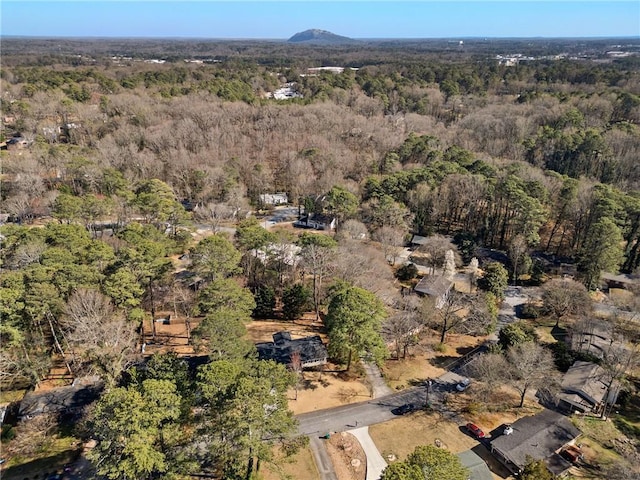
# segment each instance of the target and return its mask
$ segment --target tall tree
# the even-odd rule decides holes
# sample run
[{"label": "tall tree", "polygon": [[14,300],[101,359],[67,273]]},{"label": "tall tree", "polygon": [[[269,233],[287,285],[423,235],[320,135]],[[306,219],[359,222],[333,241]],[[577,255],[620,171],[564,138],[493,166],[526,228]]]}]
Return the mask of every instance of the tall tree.
[{"label": "tall tree", "polygon": [[98,473],[110,479],[132,478],[149,479],[167,476],[180,470],[181,466],[172,457],[171,453],[175,446],[171,440],[173,436],[168,432],[175,432],[180,414],[180,404],[181,400],[174,383],[167,380],[150,380],[143,381],[139,390],[136,386],[115,388],[106,393],[98,402],[92,417],[93,431],[97,439],[96,447],[89,452],[88,457],[96,467]]},{"label": "tall tree", "polygon": [[430,445],[417,446],[404,462],[397,462],[388,466],[383,472],[380,480],[465,480],[469,477],[469,472],[461,463],[457,456],[447,450]]},{"label": "tall tree", "polygon": [[312,297],[317,320],[320,320],[320,306],[322,298],[323,284],[326,275],[329,273],[337,244],[332,238],[321,234],[314,234],[304,233],[300,236],[298,244],[302,247],[301,254],[304,269],[311,273],[313,282]]},{"label": "tall tree", "polygon": [[621,231],[612,218],[604,217],[592,226],[582,247],[578,263],[578,270],[586,287],[591,290],[597,288],[599,284],[600,275],[604,271],[616,272],[623,259],[623,255],[622,244],[623,240]]},{"label": "tall tree", "polygon": [[329,352],[334,357],[346,361],[346,370],[350,369],[353,358],[363,354],[370,354],[379,363],[386,355],[386,348],[380,333],[382,322],[387,315],[383,304],[375,295],[362,288],[344,285],[335,292],[331,298],[326,319],[329,338]]},{"label": "tall tree", "polygon": [[203,239],[194,247],[190,250],[190,257],[194,270],[201,276],[208,281],[224,278],[240,272],[239,264],[241,259],[241,254],[234,246],[231,242],[221,235],[213,235]]},{"label": "tall tree", "polygon": [[508,272],[500,262],[491,262],[485,265],[483,276],[478,281],[478,287],[495,295],[495,297],[501,300],[504,298],[504,293],[508,285]]},{"label": "tall tree", "polygon": [[339,228],[341,227],[343,221],[356,213],[359,204],[358,199],[355,195],[342,187],[334,186],[327,194],[325,198],[325,208],[328,213],[336,216]]},{"label": "tall tree", "polygon": [[536,388],[549,384],[550,379],[555,371],[553,357],[550,351],[542,346],[534,342],[529,341],[521,343],[510,348],[507,352],[507,359],[510,365],[508,373],[508,381],[520,394],[520,400],[519,407],[523,407],[526,394],[531,388]]},{"label": "tall tree", "polygon": [[296,423],[291,411],[288,410],[286,392],[289,387],[294,385],[295,379],[293,373],[288,371],[285,366],[269,361],[222,360],[212,362],[200,368],[198,374],[198,387],[202,397],[212,407],[204,409],[200,421],[202,434],[199,438],[201,449],[206,447],[207,453],[203,461],[205,466],[209,464],[225,478],[251,478],[255,469],[259,468],[260,462],[274,460],[272,447],[293,433]]},{"label": "tall tree", "polygon": [[529,245],[523,235],[518,234],[513,237],[509,243],[508,253],[512,268],[512,277],[514,281],[514,285],[518,284],[519,275],[523,273],[527,273],[531,265],[531,260],[528,254]]}]

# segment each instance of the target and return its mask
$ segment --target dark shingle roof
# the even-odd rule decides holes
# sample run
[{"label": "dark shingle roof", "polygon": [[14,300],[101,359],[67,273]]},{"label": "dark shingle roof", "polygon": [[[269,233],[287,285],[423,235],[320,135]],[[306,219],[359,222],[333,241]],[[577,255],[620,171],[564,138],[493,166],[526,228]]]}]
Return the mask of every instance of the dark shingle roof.
[{"label": "dark shingle roof", "polygon": [[86,406],[98,399],[103,389],[104,385],[101,380],[91,378],[85,383],[79,382],[71,386],[56,388],[52,390],[38,393],[30,392],[26,394],[20,404],[18,417],[29,417],[47,413],[59,413],[70,412]]},{"label": "dark shingle roof", "polygon": [[565,465],[554,457],[554,453],[563,446],[578,437],[582,433],[567,418],[556,412],[547,409],[536,415],[523,418],[512,424],[513,433],[509,435],[501,435],[491,441],[491,449],[497,451],[507,460],[520,469],[527,463],[527,456],[537,460],[543,459],[550,466],[557,464],[556,468]]},{"label": "dark shingle roof", "polygon": [[327,350],[321,339],[318,335],[297,339],[292,339],[290,332],[284,331],[273,334],[274,342],[266,342],[256,344],[259,359],[264,360],[272,360],[287,365],[291,364],[291,356],[296,351],[300,352],[302,366],[311,366],[311,364],[319,364],[326,363],[327,355]]},{"label": "dark shingle roof", "polygon": [[577,394],[584,399],[583,403],[587,406],[591,407],[595,404],[602,402],[607,392],[606,385],[602,380],[604,373],[603,369],[596,364],[590,362],[580,361],[576,361],[563,377],[562,384],[563,393],[559,396],[573,399],[572,394]]}]

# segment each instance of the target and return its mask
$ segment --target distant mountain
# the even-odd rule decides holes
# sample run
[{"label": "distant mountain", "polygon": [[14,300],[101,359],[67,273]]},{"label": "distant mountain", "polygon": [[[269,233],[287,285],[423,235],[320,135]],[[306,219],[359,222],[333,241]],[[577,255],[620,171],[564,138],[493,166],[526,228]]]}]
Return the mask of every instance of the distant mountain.
[{"label": "distant mountain", "polygon": [[297,33],[288,39],[288,42],[293,43],[318,43],[329,44],[352,43],[356,41],[353,39],[335,34],[328,31],[317,29],[310,29],[305,31]]}]

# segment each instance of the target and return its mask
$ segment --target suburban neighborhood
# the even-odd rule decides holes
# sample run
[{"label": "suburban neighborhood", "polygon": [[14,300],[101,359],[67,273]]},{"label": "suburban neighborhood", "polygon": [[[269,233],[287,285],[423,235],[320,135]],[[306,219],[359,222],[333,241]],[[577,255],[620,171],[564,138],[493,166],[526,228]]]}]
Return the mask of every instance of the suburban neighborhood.
[{"label": "suburban neighborhood", "polygon": [[277,480],[638,480],[640,476],[640,178],[637,163],[640,144],[640,47],[637,38],[539,39],[355,39],[312,28],[286,40],[3,37],[0,148],[0,476],[6,480],[156,479]]}]

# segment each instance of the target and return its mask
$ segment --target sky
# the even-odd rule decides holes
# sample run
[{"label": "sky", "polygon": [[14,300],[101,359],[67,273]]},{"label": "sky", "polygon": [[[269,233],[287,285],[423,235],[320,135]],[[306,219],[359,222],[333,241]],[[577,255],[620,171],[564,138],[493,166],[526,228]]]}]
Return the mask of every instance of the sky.
[{"label": "sky", "polygon": [[168,37],[234,39],[285,39],[300,31],[316,28],[352,38],[453,38],[476,37],[640,37],[640,0],[569,0],[518,0],[486,1],[482,0],[398,1],[371,0],[341,1],[306,0],[272,1],[223,1],[131,0],[21,1],[1,0],[0,5],[1,35],[12,36],[67,37]]}]

